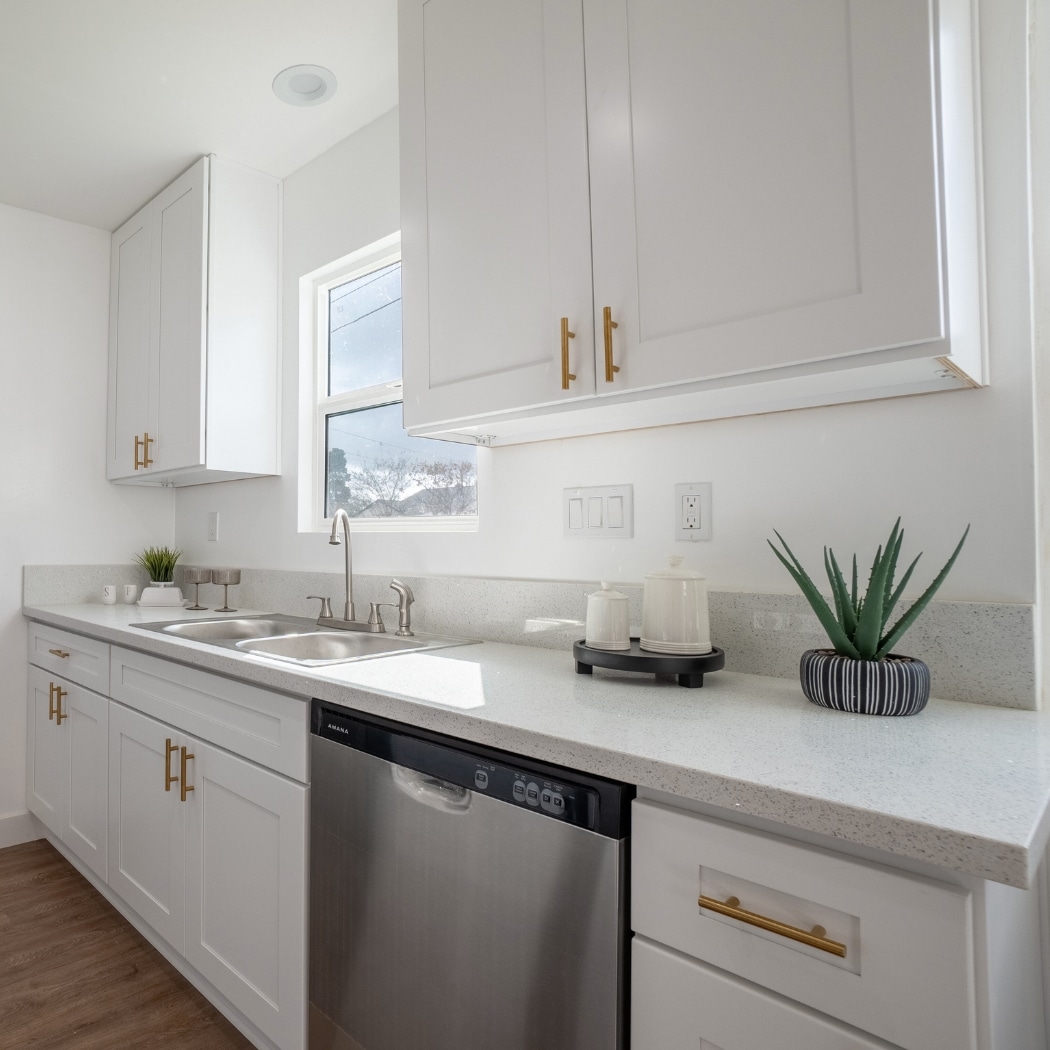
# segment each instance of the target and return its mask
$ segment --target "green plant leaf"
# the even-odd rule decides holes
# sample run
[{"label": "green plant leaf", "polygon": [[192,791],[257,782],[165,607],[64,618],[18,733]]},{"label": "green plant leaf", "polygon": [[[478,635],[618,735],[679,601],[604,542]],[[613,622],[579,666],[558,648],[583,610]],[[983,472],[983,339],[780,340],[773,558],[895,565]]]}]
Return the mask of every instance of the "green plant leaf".
[{"label": "green plant leaf", "polygon": [[901,637],[914,623],[940,586],[953,566],[961,550],[970,530],[970,525],[968,525],[948,561],[934,580],[911,608],[907,610],[880,642],[875,657],[880,660],[886,656]]},{"label": "green plant leaf", "polygon": [[855,586],[853,597],[847,592],[844,579],[831,548],[825,548],[825,561],[828,577],[836,598],[837,617],[847,637],[853,640],[856,628],[857,616],[855,605]]},{"label": "green plant leaf", "polygon": [[918,562],[921,557],[921,552],[912,562],[907,569],[902,577],[900,582],[890,597],[886,606],[883,612],[883,629],[885,629],[885,625],[891,615],[893,610],[907,585]]},{"label": "green plant leaf", "polygon": [[[887,554],[891,559],[886,578],[886,583],[883,598],[883,629],[889,614],[886,606],[894,589],[894,578],[899,555],[903,540],[904,533],[901,529],[897,535],[895,543],[891,544],[887,541]],[[899,527],[900,518],[898,518],[894,528]]]},{"label": "green plant leaf", "polygon": [[827,602],[816,588],[806,571],[790,549],[780,534],[773,530],[788,557],[781,553],[771,541],[767,542],[777,557],[789,572],[813,609],[837,653],[855,658],[859,655],[853,643],[846,635]]},{"label": "green plant leaf", "polygon": [[873,561],[863,607],[854,637],[854,643],[862,659],[870,660],[875,659],[885,622],[883,611],[885,602],[887,580],[895,562],[893,555],[899,532],[900,519],[898,517],[884,548],[880,545]]}]

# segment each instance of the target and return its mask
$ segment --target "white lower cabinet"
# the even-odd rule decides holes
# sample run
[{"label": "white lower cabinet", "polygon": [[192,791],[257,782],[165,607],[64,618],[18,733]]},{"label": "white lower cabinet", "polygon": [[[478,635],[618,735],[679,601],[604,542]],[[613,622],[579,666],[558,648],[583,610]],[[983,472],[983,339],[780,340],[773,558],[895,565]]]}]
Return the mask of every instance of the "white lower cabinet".
[{"label": "white lower cabinet", "polygon": [[307,792],[305,786],[231,754],[153,718],[112,701],[110,725],[110,886],[212,985],[279,1047],[294,1050],[304,1045]]},{"label": "white lower cabinet", "polygon": [[632,943],[632,985],[631,1046],[640,1050],[804,1050],[885,1050],[889,1044],[837,1023],[809,1009],[636,935]]},{"label": "white lower cabinet", "polygon": [[107,733],[109,700],[90,690],[31,665],[28,677],[28,733],[27,808],[101,879],[107,878]]}]

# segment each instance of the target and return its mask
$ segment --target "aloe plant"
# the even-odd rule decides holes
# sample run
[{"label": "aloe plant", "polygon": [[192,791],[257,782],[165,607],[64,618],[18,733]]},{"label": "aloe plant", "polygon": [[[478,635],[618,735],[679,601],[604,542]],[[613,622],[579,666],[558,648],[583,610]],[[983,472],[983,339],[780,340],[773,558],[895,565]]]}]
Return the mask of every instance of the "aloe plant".
[{"label": "aloe plant", "polygon": [[806,571],[778,532],[774,532],[783,549],[783,554],[771,541],[767,541],[774,553],[792,576],[816,614],[837,654],[863,660],[881,660],[888,654],[925,608],[955,563],[969,532],[969,524],[950,558],[923,594],[891,627],[887,628],[892,613],[911,577],[921,554],[912,561],[896,585],[894,580],[903,537],[898,518],[885,545],[878,548],[870,571],[866,594],[858,594],[857,557],[853,555],[851,581],[849,588],[831,548],[824,547],[825,568],[831,587],[834,609],[821,594]]},{"label": "aloe plant", "polygon": [[172,582],[176,564],[183,551],[167,547],[155,547],[151,546],[135,556],[135,561],[147,571],[152,582]]}]

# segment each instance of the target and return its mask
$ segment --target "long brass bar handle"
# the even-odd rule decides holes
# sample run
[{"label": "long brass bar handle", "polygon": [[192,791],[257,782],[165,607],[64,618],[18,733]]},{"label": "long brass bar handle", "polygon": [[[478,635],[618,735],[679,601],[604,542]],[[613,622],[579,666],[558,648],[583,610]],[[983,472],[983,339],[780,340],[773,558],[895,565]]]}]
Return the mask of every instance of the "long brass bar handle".
[{"label": "long brass bar handle", "polygon": [[134,436],[134,470],[140,470],[144,465],[140,458],[140,448],[142,445],[142,439],[137,435]]},{"label": "long brass bar handle", "polygon": [[195,756],[187,751],[186,747],[181,747],[180,768],[180,776],[181,780],[180,791],[180,801],[186,802],[188,793],[194,791],[194,785],[187,785],[187,762],[194,759]]},{"label": "long brass bar handle", "polygon": [[724,902],[701,895],[698,899],[699,906],[759,928],[824,951],[841,958],[846,958],[847,946],[827,938],[825,928],[818,925],[807,931],[741,908],[739,899],[733,895]]},{"label": "long brass bar handle", "polygon": [[55,694],[57,687],[55,683],[51,682],[49,685],[49,720],[53,720],[56,712],[55,701]]},{"label": "long brass bar handle", "polygon": [[49,653],[59,658],[68,659],[71,653],[69,653],[57,648],[53,648],[48,650]]},{"label": "long brass bar handle", "polygon": [[179,777],[171,774],[171,757],[173,753],[179,750],[179,746],[173,742],[170,738],[166,738],[165,753],[165,791],[170,792],[172,783],[178,783]]},{"label": "long brass bar handle", "polygon": [[575,338],[575,333],[569,330],[569,321],[567,317],[562,317],[560,321],[561,327],[561,365],[562,381],[561,388],[568,391],[570,381],[574,381],[577,377],[569,371],[569,340]]},{"label": "long brass bar handle", "polygon": [[613,362],[612,330],[618,327],[618,323],[613,321],[611,315],[611,307],[607,306],[603,309],[604,344],[605,358],[605,382],[613,382],[615,373],[621,370]]},{"label": "long brass bar handle", "polygon": [[60,725],[63,720],[68,719],[68,713],[64,714],[62,711],[62,699],[68,695],[68,691],[64,690],[60,687],[56,687],[55,692],[55,716],[56,725]]},{"label": "long brass bar handle", "polygon": [[154,439],[149,436],[148,432],[144,432],[143,448],[144,452],[142,464],[143,469],[151,466],[154,462],[149,453],[149,446],[153,443]]}]

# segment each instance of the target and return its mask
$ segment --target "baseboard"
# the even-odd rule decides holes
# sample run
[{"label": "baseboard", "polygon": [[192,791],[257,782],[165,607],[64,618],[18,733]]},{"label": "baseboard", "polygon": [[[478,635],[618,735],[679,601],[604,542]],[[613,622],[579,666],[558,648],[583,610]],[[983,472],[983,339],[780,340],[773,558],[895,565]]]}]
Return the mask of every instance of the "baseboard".
[{"label": "baseboard", "polygon": [[45,837],[46,829],[30,812],[23,812],[0,817],[0,849]]}]

